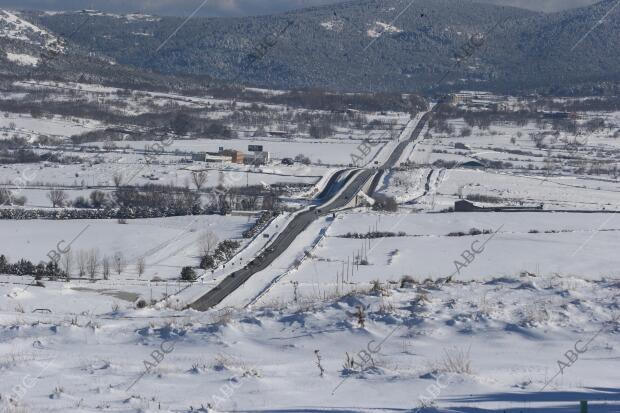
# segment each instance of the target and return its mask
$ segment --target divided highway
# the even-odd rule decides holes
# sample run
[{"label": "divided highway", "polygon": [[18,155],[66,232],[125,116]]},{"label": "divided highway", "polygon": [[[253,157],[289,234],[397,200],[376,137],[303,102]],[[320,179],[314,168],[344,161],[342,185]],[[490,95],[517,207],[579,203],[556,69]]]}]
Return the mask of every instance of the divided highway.
[{"label": "divided highway", "polygon": [[[218,285],[190,305],[191,308],[201,311],[214,307],[248,280],[252,275],[265,269],[290,246],[293,241],[315,220],[320,216],[328,215],[345,206],[355,197],[369,180],[373,179],[373,190],[376,185],[380,176],[384,171],[395,166],[408,144],[416,140],[428,119],[431,113],[425,113],[420,120],[409,138],[399,143],[385,163],[378,169],[366,169],[355,171],[348,176],[338,195],[306,211],[300,213],[282,230],[273,243],[244,268],[229,275]],[[340,176],[344,171],[336,173],[329,182],[326,189],[319,195],[318,200],[337,191],[333,186],[337,184],[336,176]]]}]

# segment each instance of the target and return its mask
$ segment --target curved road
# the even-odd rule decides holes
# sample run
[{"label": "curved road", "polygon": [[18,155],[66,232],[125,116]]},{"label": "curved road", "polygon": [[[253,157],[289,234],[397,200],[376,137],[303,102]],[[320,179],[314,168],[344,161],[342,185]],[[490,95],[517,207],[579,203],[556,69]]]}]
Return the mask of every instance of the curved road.
[{"label": "curved road", "polygon": [[[289,247],[299,234],[305,230],[310,224],[320,216],[327,215],[347,205],[359,192],[369,180],[374,177],[373,187],[375,186],[379,176],[386,170],[395,166],[407,145],[416,140],[431,113],[426,113],[420,120],[409,138],[398,144],[388,159],[379,170],[373,169],[365,169],[351,173],[344,184],[337,197],[298,214],[281,232],[272,244],[244,268],[229,275],[218,285],[194,302],[189,307],[200,311],[204,311],[216,305],[242,285],[254,274],[266,268]],[[332,193],[336,179],[333,177],[321,195]],[[339,172],[334,176],[342,174]]]}]

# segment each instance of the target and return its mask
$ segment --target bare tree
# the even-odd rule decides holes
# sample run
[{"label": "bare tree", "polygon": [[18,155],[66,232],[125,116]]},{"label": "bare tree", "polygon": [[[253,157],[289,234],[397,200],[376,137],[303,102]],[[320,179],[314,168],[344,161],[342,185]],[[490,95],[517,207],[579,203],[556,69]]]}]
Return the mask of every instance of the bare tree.
[{"label": "bare tree", "polygon": [[51,201],[53,208],[60,207],[64,205],[68,198],[68,196],[63,190],[57,189],[53,189],[48,192],[47,196],[50,201]]},{"label": "bare tree", "polygon": [[249,193],[246,198],[246,205],[247,209],[251,211],[256,209],[260,195],[260,191],[256,190]]},{"label": "bare tree", "polygon": [[122,186],[124,180],[124,176],[122,172],[115,172],[113,175],[113,181],[115,186],[118,187]]},{"label": "bare tree", "polygon": [[77,256],[78,276],[81,278],[85,277],[87,269],[88,252],[81,250],[77,253]]},{"label": "bare tree", "polygon": [[91,203],[94,208],[100,208],[105,204],[106,198],[106,194],[103,192],[98,190],[94,190],[96,191],[91,192],[90,197]]},{"label": "bare tree", "polygon": [[229,200],[229,194],[225,193],[222,193],[217,195],[217,208],[220,210],[226,209],[230,204],[228,200]]},{"label": "bare tree", "polygon": [[87,272],[91,279],[94,279],[96,276],[100,265],[99,252],[97,249],[91,249],[87,254]]},{"label": "bare tree", "polygon": [[193,171],[192,174],[192,178],[193,182],[196,187],[197,190],[200,191],[202,187],[203,187],[207,180],[207,173],[204,171]]},{"label": "bare tree", "polygon": [[70,249],[69,251],[63,254],[60,261],[62,271],[66,274],[67,278],[70,278],[71,273],[73,265],[73,257],[74,259],[73,253]]},{"label": "bare tree", "polygon": [[0,205],[12,205],[13,197],[13,195],[11,191],[5,188],[0,188]]},{"label": "bare tree", "polygon": [[110,270],[111,266],[110,263],[110,259],[108,256],[104,256],[102,260],[102,273],[104,280],[108,280],[110,275]]},{"label": "bare tree", "polygon": [[126,261],[122,252],[118,252],[114,254],[113,261],[114,270],[116,271],[118,275],[121,275],[124,270],[125,270],[126,266]]},{"label": "bare tree", "polygon": [[144,257],[140,257],[137,261],[136,265],[136,269],[138,273],[139,278],[140,277],[144,274],[146,267],[146,262]]},{"label": "bare tree", "polygon": [[217,245],[219,241],[218,237],[213,231],[209,230],[201,235],[199,239],[199,245],[202,256],[210,255],[214,249]]}]

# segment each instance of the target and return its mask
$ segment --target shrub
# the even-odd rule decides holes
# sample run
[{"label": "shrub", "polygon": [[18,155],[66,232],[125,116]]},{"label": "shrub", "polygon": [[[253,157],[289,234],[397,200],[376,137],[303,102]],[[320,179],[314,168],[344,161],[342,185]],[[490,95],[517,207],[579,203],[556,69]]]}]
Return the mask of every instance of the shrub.
[{"label": "shrub", "polygon": [[373,206],[373,210],[381,211],[396,212],[398,211],[398,204],[394,198],[389,196],[378,194],[372,197],[375,202]]},{"label": "shrub", "polygon": [[188,267],[183,267],[181,273],[181,279],[184,281],[195,281],[197,277],[196,273],[192,267],[186,266]]},{"label": "shrub", "polygon": [[414,278],[406,275],[402,277],[400,281],[400,288],[411,288],[416,282]]},{"label": "shrub", "polygon": [[100,208],[104,206],[107,197],[105,193],[101,191],[97,190],[94,191],[90,193],[90,201],[92,205],[93,208]]},{"label": "shrub", "polygon": [[448,350],[444,350],[445,355],[440,364],[441,371],[445,373],[466,374],[471,374],[471,368],[470,349],[453,348]]},{"label": "shrub", "polygon": [[305,165],[310,165],[311,161],[308,157],[302,154],[298,154],[294,159],[296,162],[301,163]]},{"label": "shrub", "polygon": [[73,205],[75,208],[79,208],[83,209],[90,208],[90,204],[89,203],[83,196],[78,196],[73,203]]},{"label": "shrub", "polygon": [[273,217],[278,215],[277,211],[273,211],[265,211],[261,214],[257,220],[251,228],[242,233],[243,238],[251,238],[257,234],[261,230],[262,230],[271,219]]},{"label": "shrub", "polygon": [[205,255],[201,260],[199,267],[202,269],[210,269],[215,267],[216,266],[216,262],[212,255]]}]

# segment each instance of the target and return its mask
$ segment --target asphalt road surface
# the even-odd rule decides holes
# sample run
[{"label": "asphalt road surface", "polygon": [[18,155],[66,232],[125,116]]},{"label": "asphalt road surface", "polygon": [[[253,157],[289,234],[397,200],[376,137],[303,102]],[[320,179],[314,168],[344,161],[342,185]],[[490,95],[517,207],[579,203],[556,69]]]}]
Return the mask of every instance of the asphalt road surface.
[{"label": "asphalt road surface", "polygon": [[[428,112],[421,119],[409,138],[400,143],[394,150],[386,162],[381,166],[380,170],[372,169],[366,169],[350,174],[343,186],[344,188],[338,197],[316,206],[297,215],[266,249],[244,268],[229,275],[218,285],[190,305],[193,309],[204,311],[216,305],[247,281],[252,275],[265,269],[290,246],[295,239],[318,217],[330,214],[348,204],[352,198],[356,196],[368,180],[383,172],[383,170],[394,167],[407,145],[418,138],[421,131],[429,116]],[[329,182],[326,188],[319,197],[335,192],[336,178],[342,172],[338,172]]]}]

